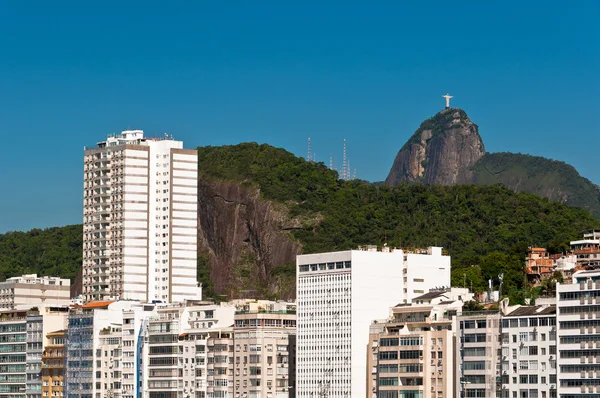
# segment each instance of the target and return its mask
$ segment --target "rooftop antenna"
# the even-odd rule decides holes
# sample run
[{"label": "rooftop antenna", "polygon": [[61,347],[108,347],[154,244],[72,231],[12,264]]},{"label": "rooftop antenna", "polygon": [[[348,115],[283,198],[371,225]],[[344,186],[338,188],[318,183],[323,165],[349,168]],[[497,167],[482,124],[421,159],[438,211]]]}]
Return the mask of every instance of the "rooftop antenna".
[{"label": "rooftop antenna", "polygon": [[346,164],[347,166],[346,159],[346,140],[344,137],[343,152],[343,156],[342,175],[342,179],[344,180],[348,179],[346,177]]},{"label": "rooftop antenna", "polygon": [[311,162],[311,144],[310,137],[308,137],[308,148],[307,161]]}]

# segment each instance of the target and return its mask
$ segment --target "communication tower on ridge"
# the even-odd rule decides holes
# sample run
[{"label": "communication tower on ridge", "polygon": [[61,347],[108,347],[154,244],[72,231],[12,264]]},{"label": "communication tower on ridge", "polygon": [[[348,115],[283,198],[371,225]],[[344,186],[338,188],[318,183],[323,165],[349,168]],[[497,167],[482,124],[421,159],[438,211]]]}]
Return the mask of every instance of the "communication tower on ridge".
[{"label": "communication tower on ridge", "polygon": [[343,163],[341,173],[341,179],[343,180],[347,180],[346,171],[347,173],[346,166],[347,168],[346,149],[346,140],[344,137],[343,152]]},{"label": "communication tower on ridge", "polygon": [[308,146],[307,157],[307,161],[311,162],[311,140],[309,136],[308,139]]}]

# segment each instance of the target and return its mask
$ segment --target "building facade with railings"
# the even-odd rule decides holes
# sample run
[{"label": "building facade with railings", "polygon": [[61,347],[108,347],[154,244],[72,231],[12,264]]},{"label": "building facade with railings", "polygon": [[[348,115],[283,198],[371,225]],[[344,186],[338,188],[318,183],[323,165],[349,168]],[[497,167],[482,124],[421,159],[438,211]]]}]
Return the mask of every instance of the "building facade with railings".
[{"label": "building facade with railings", "polygon": [[46,333],[56,330],[65,329],[68,307],[48,307],[40,306],[21,310],[7,310],[0,312],[0,397],[13,398],[42,398],[43,376],[43,352],[48,342],[45,338]]},{"label": "building facade with railings", "polygon": [[370,328],[369,350],[367,358],[369,373],[367,377],[368,388],[366,398],[452,398],[455,393],[455,358],[456,316],[461,314],[464,301],[472,301],[473,295],[466,289],[452,288],[454,289],[437,289],[414,298],[412,304],[400,304],[392,308],[388,318],[373,322]]},{"label": "building facade with railings", "polygon": [[144,348],[145,362],[142,373],[148,377],[143,383],[144,396],[150,398],[184,398],[188,397],[205,398],[256,398],[260,397],[285,398],[294,396],[295,307],[291,304],[266,301],[240,300],[223,304],[200,303],[183,303],[157,307],[156,315],[148,320],[147,344]]},{"label": "building facade with railings", "polygon": [[[501,389],[503,398],[521,397],[526,398],[557,398],[557,346],[556,305],[510,306],[504,311],[501,328],[502,352],[501,360],[502,364]],[[477,381],[477,376],[469,376],[465,381]]]},{"label": "building facade with railings", "polygon": [[297,397],[308,397],[323,394],[332,397],[345,397],[363,395],[367,389],[366,373],[367,343],[369,339],[369,326],[372,320],[386,317],[390,307],[400,303],[407,303],[433,288],[450,285],[450,258],[442,254],[441,248],[433,248],[417,253],[410,253],[386,247],[380,249],[370,246],[359,250],[303,255],[297,256],[297,336],[296,379]]},{"label": "building facade with railings", "polygon": [[56,306],[69,305],[70,301],[70,280],[56,277],[42,276],[38,277],[37,274],[28,274],[20,276],[9,278],[5,281],[0,283],[0,309],[27,309],[36,305]]},{"label": "building facade with railings", "polygon": [[[70,310],[68,318],[65,376],[66,380],[65,395],[70,398],[104,398],[141,397],[141,389],[137,387],[140,368],[138,364],[142,360],[139,348],[140,341],[136,338],[140,332],[135,326],[153,313],[154,306],[132,301],[103,301],[88,303]],[[125,321],[132,322],[133,326],[122,327]]]},{"label": "building facade with railings", "polygon": [[600,270],[589,270],[576,272],[573,276],[571,284],[557,284],[557,291],[558,369],[558,396],[564,398],[573,398],[596,397],[600,396]]},{"label": "building facade with railings", "polygon": [[44,350],[42,354],[42,372],[41,376],[42,382],[42,397],[64,397],[64,385],[65,379],[64,375],[65,355],[66,329],[50,332],[45,335],[46,342]]},{"label": "building facade with railings", "polygon": [[257,301],[240,304],[236,308],[233,338],[235,346],[235,396],[253,398],[265,397],[274,398],[282,398],[295,397],[296,321],[296,305],[283,302]]},{"label": "building facade with railings", "polygon": [[27,340],[27,310],[5,310],[0,313],[0,397],[5,398],[26,398],[26,380],[27,376],[26,372]]},{"label": "building facade with railings", "polygon": [[456,397],[481,398],[502,396],[501,373],[501,342],[500,337],[501,313],[498,309],[488,311],[463,311],[462,315],[458,317],[457,340],[455,360],[457,365],[455,379]]},{"label": "building facade with railings", "polygon": [[85,301],[112,300],[124,299],[128,300],[174,302],[201,297],[196,278],[197,246],[197,151],[183,149],[183,143],[166,136],[162,138],[146,138],[142,130],[130,130],[111,137],[84,151],[83,282],[83,297]]}]

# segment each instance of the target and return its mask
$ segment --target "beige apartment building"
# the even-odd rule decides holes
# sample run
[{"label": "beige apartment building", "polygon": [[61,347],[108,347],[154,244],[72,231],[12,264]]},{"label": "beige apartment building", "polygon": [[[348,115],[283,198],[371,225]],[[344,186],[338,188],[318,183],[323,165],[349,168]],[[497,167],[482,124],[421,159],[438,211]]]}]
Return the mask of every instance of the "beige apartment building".
[{"label": "beige apartment building", "polygon": [[277,302],[258,301],[244,304],[239,306],[235,314],[234,338],[235,348],[235,396],[254,398],[263,397],[295,397],[294,389],[295,385],[296,309],[295,305]]},{"label": "beige apartment building", "polygon": [[296,326],[294,305],[280,302],[239,300],[234,302],[218,304],[203,302],[190,302],[157,307],[155,315],[148,320],[147,339],[148,344],[144,346],[144,373],[148,375],[144,380],[143,391],[147,391],[148,398],[222,398],[285,398],[294,396],[295,362],[295,334]]},{"label": "beige apartment building", "polygon": [[454,360],[456,325],[456,316],[462,313],[463,302],[472,299],[472,295],[465,289],[436,289],[414,298],[412,304],[400,304],[392,308],[389,319],[374,322],[371,326],[367,360],[368,369],[366,398],[421,398],[425,397],[442,398],[449,398],[454,396],[456,381],[454,377]]},{"label": "beige apartment building", "polygon": [[64,397],[64,371],[66,330],[58,330],[46,334],[46,346],[42,355],[42,382],[41,393],[42,397]]},{"label": "beige apartment building", "polygon": [[0,309],[28,309],[36,305],[42,304],[48,306],[61,306],[70,304],[70,280],[56,277],[43,276],[39,277],[35,274],[29,274],[10,278],[5,281],[0,283]]},{"label": "beige apartment building", "polygon": [[502,314],[499,310],[464,312],[458,319],[456,355],[457,359],[456,376],[457,383],[455,383],[457,397],[481,398],[502,396],[501,369],[501,358],[502,346],[500,336],[500,326]]}]

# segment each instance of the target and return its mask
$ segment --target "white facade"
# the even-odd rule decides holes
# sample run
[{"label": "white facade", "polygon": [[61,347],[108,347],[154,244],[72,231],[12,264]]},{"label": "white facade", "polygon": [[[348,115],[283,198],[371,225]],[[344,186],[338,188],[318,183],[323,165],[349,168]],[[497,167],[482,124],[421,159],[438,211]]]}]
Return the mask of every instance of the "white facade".
[{"label": "white facade", "polygon": [[557,323],[559,352],[557,357],[558,361],[558,397],[600,397],[600,271],[580,271],[573,274],[573,284],[557,284]]},{"label": "white facade", "polygon": [[201,298],[196,280],[197,222],[197,151],[183,149],[183,143],[166,137],[162,139],[144,138],[142,130],[125,131],[98,144],[97,148],[87,149],[84,155],[84,205],[83,296],[85,301],[112,299],[171,302]]},{"label": "white facade", "polygon": [[[502,362],[501,389],[503,398],[511,398],[516,396],[556,398],[557,350],[556,317],[556,308],[553,304],[549,306],[523,306],[509,307],[502,320],[501,336],[502,342]],[[465,382],[475,382],[482,376],[465,376]]]},{"label": "white facade", "polygon": [[69,305],[70,301],[70,280],[45,276],[39,277],[35,274],[21,275],[23,276],[9,278],[5,281],[0,283],[0,309],[28,309],[36,305],[55,306]]},{"label": "white facade", "polygon": [[[372,319],[388,317],[389,308],[399,303],[406,302],[419,295],[416,291],[426,291],[437,286],[450,286],[450,258],[440,260],[442,249],[429,251],[435,255],[422,254],[423,258],[429,258],[430,262],[410,258],[401,250],[390,250],[386,247],[382,252],[370,246],[368,249],[328,253],[303,255],[297,257],[297,366],[296,370],[297,396],[304,397],[326,394],[331,397],[344,397],[364,395],[367,390],[366,376],[367,372],[367,344],[369,340],[369,329]],[[431,271],[425,274],[411,267],[426,267]],[[437,272],[431,272],[434,267]]]},{"label": "white facade", "polygon": [[404,302],[411,303],[413,299],[426,293],[431,289],[436,288],[449,288],[451,279],[450,274],[451,270],[450,257],[442,254],[442,248],[438,247],[432,247],[423,253],[404,253],[403,266],[406,271],[404,281],[405,285],[404,288]]}]

